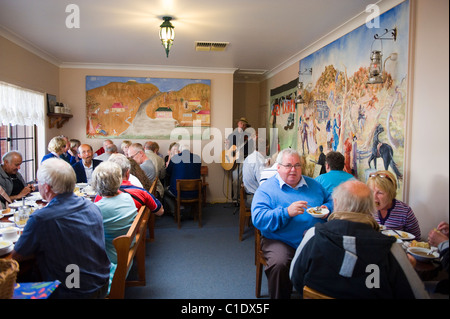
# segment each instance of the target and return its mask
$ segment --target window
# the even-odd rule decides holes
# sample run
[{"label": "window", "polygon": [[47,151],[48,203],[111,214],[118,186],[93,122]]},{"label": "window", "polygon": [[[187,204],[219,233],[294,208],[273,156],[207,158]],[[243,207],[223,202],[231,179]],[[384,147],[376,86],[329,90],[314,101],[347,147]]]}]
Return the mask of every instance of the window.
[{"label": "window", "polygon": [[37,166],[36,161],[37,154],[36,149],[36,139],[37,125],[44,126],[45,105],[44,100],[44,94],[26,89],[0,81],[0,153],[2,157],[7,151],[15,150],[19,151],[22,155],[23,164],[21,165],[20,172],[26,181],[30,181],[35,180],[35,175]]},{"label": "window", "polygon": [[10,125],[2,125],[0,128],[0,149],[1,157],[10,150],[16,150],[21,153],[23,162],[19,171],[20,173],[27,182],[35,180],[35,173],[37,168],[36,163],[36,126]]}]

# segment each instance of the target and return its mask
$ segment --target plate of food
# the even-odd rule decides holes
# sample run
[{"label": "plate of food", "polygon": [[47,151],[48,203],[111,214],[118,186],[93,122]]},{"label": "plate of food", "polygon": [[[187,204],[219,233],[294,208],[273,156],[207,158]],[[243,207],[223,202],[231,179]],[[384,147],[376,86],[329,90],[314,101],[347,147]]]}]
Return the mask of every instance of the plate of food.
[{"label": "plate of food", "polygon": [[329,210],[327,208],[323,208],[319,206],[315,207],[311,207],[307,209],[307,213],[309,213],[312,217],[317,218],[321,218],[329,214]]},{"label": "plate of food", "polygon": [[4,255],[12,251],[14,247],[13,242],[8,240],[0,240],[0,256],[3,255]]},{"label": "plate of food", "polygon": [[8,207],[8,208],[1,210],[0,211],[0,215],[2,215],[1,219],[2,218],[5,216],[8,216],[13,215],[14,211],[10,210],[12,209]]},{"label": "plate of food", "polygon": [[415,239],[415,236],[412,234],[404,231],[388,229],[389,230],[383,230],[382,232],[383,234],[388,236],[392,236],[398,239],[402,240],[406,240],[406,241]]},{"label": "plate of food", "polygon": [[417,261],[424,262],[429,262],[439,257],[439,253],[438,252],[431,249],[419,247],[408,247],[407,252],[413,256]]}]

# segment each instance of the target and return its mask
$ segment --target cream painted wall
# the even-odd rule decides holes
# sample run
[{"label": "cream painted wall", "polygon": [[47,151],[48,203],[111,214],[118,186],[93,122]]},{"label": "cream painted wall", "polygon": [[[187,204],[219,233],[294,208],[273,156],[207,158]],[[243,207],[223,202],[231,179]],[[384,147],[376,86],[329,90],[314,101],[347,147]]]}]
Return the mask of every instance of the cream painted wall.
[{"label": "cream painted wall", "polygon": [[[9,83],[45,94],[48,93],[59,97],[59,67],[47,61],[5,38],[0,35],[0,80]],[[46,141],[50,140],[44,137],[51,131],[54,135],[58,134],[56,129],[48,130],[48,118],[44,127],[38,127],[38,137],[43,136]],[[47,153],[47,143],[37,145],[38,161]],[[45,104],[45,114],[47,107]]]},{"label": "cream painted wall", "polygon": [[409,157],[410,163],[407,177],[409,181],[408,202],[415,212],[422,230],[422,235],[425,239],[429,231],[441,221],[449,221],[449,74],[449,0],[420,0],[414,1],[415,7],[415,23],[412,52],[413,56],[412,72],[413,78],[410,91],[412,100],[410,119]]},{"label": "cream painted wall", "polygon": [[261,126],[257,125],[260,123],[260,117],[258,107],[259,107],[260,85],[258,82],[235,82],[234,84],[233,95],[234,99],[233,104],[233,119],[236,123],[236,120],[242,117],[246,117],[252,126],[256,129]]},{"label": "cream painted wall", "polygon": [[[88,139],[86,136],[86,112],[85,89],[85,80],[87,75],[109,76],[151,77],[170,78],[211,79],[211,126],[217,134],[214,134],[214,139],[202,141],[198,149],[204,150],[206,145],[213,143],[220,148],[215,154],[214,162],[209,163],[207,157],[201,156],[204,163],[208,164],[209,170],[207,179],[209,183],[209,189],[207,195],[208,201],[217,202],[225,202],[225,198],[227,183],[221,183],[226,175],[220,164],[220,157],[226,128],[232,128],[233,82],[233,73],[205,73],[127,70],[74,68],[60,68],[60,90],[61,100],[69,105],[73,112],[74,116],[63,128],[64,134],[72,138],[78,138],[81,142],[91,144],[95,151],[102,146],[103,139]],[[172,140],[155,140],[160,146],[160,152],[165,155]],[[119,147],[123,139],[114,139],[115,144]],[[147,139],[131,140],[134,142],[146,143]],[[194,152],[200,155],[201,150],[197,152],[191,148]]]}]

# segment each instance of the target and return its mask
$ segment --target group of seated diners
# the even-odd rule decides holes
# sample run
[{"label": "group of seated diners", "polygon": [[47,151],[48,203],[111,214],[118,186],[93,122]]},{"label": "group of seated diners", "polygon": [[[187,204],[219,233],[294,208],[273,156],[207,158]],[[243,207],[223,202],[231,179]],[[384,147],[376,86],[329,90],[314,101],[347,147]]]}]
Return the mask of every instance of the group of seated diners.
[{"label": "group of seated diners", "polygon": [[[261,179],[259,185],[253,193],[246,190],[252,197],[251,204],[252,223],[261,233],[261,250],[266,261],[265,269],[270,297],[276,299],[289,299],[294,288],[301,296],[305,286],[333,298],[380,298],[388,299],[429,298],[431,294],[438,293],[448,294],[448,279],[436,285],[425,285],[414,268],[415,263],[395,237],[383,234],[382,229],[397,230],[410,235],[420,241],[421,234],[418,222],[412,208],[396,198],[398,186],[395,175],[386,170],[371,172],[365,184],[350,174],[343,172],[344,156],[338,152],[330,151],[326,161],[326,173],[314,178],[303,175],[304,159],[297,151],[290,148],[280,151],[273,166],[263,165],[253,180]],[[448,222],[443,222],[427,236],[429,244],[438,247],[442,266],[448,276]],[[309,209],[328,210],[329,214],[314,216]],[[243,175],[247,174],[244,161]]]},{"label": "group of seated diners", "polygon": [[[342,154],[330,151],[326,160],[326,173],[314,178],[303,175],[304,158],[294,149],[285,149],[278,153],[274,165],[263,169],[253,177],[259,184],[251,194],[252,224],[262,233],[261,248],[266,260],[266,272],[270,298],[290,298],[294,287],[302,296],[303,287],[307,286],[333,298],[429,298],[431,291],[426,290],[407,255],[395,237],[383,235],[381,228],[408,232],[417,239],[421,239],[420,227],[412,209],[406,204],[396,198],[398,186],[396,176],[387,170],[371,172],[366,184],[341,170]],[[118,236],[126,234],[141,206],[147,206],[153,214],[160,215],[173,209],[172,175],[184,178],[200,177],[201,159],[176,143],[172,143],[165,161],[155,149],[147,154],[147,145],[125,141],[121,144],[122,155],[111,141],[104,144],[105,152],[99,151],[94,154],[91,146],[59,135],[51,140],[48,148],[50,152],[42,159],[37,174],[37,187],[47,205],[32,213],[11,255],[18,262],[33,258],[41,281],[58,279],[61,283],[52,295],[53,298],[104,298],[108,294],[117,264],[117,255],[112,241]],[[35,191],[35,185],[27,185],[19,172],[23,157],[16,150],[3,155],[0,171],[0,196],[2,207]],[[429,233],[427,241],[438,248],[442,265],[448,274],[448,223],[443,222]],[[65,281],[67,277],[66,267],[72,264],[78,266],[80,283],[77,289],[67,287]],[[76,183],[90,183],[97,195],[93,201],[76,195],[74,191]],[[154,196],[148,191],[149,185],[156,178],[161,178],[165,185]],[[327,209],[330,213],[318,218],[307,212],[309,208]],[[440,282],[436,291],[448,294],[448,278],[445,283]],[[180,158],[184,151],[189,160],[185,164]],[[243,174],[248,170],[244,161]],[[248,174],[243,180],[245,185],[249,178]]]}]

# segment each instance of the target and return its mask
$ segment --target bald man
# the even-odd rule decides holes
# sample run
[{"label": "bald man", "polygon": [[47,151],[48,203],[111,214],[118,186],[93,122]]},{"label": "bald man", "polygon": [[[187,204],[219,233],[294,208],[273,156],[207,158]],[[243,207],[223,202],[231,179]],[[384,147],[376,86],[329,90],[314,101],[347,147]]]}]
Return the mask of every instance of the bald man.
[{"label": "bald man", "polygon": [[372,215],[375,210],[372,192],[364,183],[355,180],[344,182],[333,191],[334,211],[328,219],[327,223],[319,224],[308,230],[298,248],[291,264],[290,276],[296,290],[301,294],[305,285],[333,298],[354,299],[428,299],[429,297],[421,281],[400,244],[396,243],[396,237],[383,235],[379,230],[379,226]]}]

